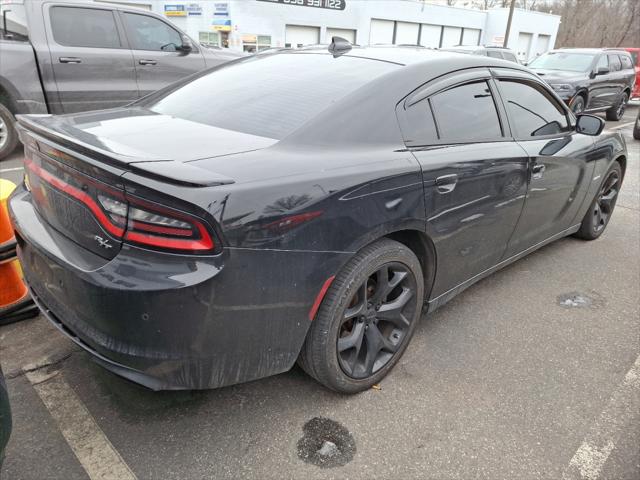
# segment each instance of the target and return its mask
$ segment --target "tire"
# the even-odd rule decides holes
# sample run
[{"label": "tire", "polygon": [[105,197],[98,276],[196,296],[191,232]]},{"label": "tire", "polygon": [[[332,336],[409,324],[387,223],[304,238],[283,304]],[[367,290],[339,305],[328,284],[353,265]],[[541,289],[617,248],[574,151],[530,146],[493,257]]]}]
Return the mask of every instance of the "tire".
[{"label": "tire", "polygon": [[625,111],[628,100],[628,95],[625,91],[623,93],[615,104],[610,109],[606,111],[606,119],[610,121],[616,121],[620,120],[623,116]]},{"label": "tire", "polygon": [[[383,239],[362,249],[339,272],[328,291],[311,326],[297,362],[309,375],[328,388],[341,393],[352,394],[371,388],[385,377],[403,354],[414,332],[421,314],[424,297],[424,281],[419,260],[411,250],[401,243],[387,239]],[[389,287],[383,289],[376,289],[381,282]]]},{"label": "tire", "polygon": [[575,96],[573,100],[570,103],[570,107],[574,114],[578,115],[579,114],[583,112],[585,108],[585,98],[581,95],[580,94]]},{"label": "tire", "polygon": [[594,240],[600,237],[606,228],[613,213],[618,196],[622,181],[622,172],[619,162],[614,162],[604,177],[604,179],[595,197],[591,203],[588,210],[582,220],[580,228],[575,236],[584,240]]},{"label": "tire", "polygon": [[15,119],[12,114],[4,105],[0,104],[0,161],[9,155],[15,149],[18,142],[18,135],[14,125]]},{"label": "tire", "polygon": [[638,116],[636,119],[636,120],[633,131],[633,138],[637,140],[640,140],[640,111],[638,115]]}]

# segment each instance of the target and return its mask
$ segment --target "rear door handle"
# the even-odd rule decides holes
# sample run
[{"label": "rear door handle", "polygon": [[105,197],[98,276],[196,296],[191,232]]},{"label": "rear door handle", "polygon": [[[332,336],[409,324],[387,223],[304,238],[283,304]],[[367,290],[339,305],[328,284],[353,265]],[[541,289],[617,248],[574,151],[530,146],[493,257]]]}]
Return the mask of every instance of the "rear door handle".
[{"label": "rear door handle", "polygon": [[535,179],[541,179],[547,167],[543,164],[534,164],[532,168],[532,178]]},{"label": "rear door handle", "polygon": [[435,182],[437,187],[437,191],[442,194],[450,193],[455,189],[458,179],[457,174],[452,174],[448,175],[441,176],[436,178]]},{"label": "rear door handle", "polygon": [[62,63],[69,63],[78,64],[82,62],[82,61],[80,58],[76,57],[59,57],[59,62]]},{"label": "rear door handle", "polygon": [[140,65],[156,65],[157,63],[157,61],[156,60],[142,59],[138,61]]}]

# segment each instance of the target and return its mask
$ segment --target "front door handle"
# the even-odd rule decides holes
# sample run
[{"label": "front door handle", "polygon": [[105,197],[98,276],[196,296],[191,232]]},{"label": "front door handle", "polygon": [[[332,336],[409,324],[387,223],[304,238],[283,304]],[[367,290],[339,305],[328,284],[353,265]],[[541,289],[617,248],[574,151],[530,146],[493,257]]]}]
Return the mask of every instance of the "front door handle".
[{"label": "front door handle", "polygon": [[157,63],[157,61],[156,60],[142,59],[138,61],[140,65],[156,65]]},{"label": "front door handle", "polygon": [[79,64],[83,61],[80,58],[76,57],[59,57],[59,62],[62,63]]},{"label": "front door handle", "polygon": [[435,181],[438,193],[444,194],[452,192],[455,188],[458,180],[457,174],[452,174],[448,175],[437,177]]},{"label": "front door handle", "polygon": [[547,167],[543,164],[534,164],[532,168],[532,178],[535,179],[541,179]]}]

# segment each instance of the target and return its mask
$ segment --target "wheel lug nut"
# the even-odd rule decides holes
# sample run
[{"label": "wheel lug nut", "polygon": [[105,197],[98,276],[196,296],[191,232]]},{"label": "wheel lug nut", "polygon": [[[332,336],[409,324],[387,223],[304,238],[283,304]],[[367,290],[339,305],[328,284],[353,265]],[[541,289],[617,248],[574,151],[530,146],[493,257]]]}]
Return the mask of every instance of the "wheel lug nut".
[{"label": "wheel lug nut", "polygon": [[393,336],[394,339],[398,339],[399,338],[399,334],[398,333],[394,333]]}]

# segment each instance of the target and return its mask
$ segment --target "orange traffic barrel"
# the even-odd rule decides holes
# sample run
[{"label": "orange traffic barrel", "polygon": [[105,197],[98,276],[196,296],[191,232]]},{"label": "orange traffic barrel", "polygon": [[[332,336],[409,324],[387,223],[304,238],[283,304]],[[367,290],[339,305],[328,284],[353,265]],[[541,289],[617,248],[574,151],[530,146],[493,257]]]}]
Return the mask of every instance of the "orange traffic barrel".
[{"label": "orange traffic barrel", "polygon": [[7,201],[10,194],[15,188],[15,184],[5,179],[0,179],[0,253],[4,253],[10,250],[15,250],[15,237],[9,220],[9,216],[7,208]]},{"label": "orange traffic barrel", "polygon": [[20,265],[16,257],[16,240],[9,221],[7,206],[7,200],[15,185],[7,180],[0,179],[0,324],[5,324],[32,317],[38,313],[37,307],[33,303],[23,279]]}]

